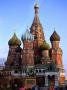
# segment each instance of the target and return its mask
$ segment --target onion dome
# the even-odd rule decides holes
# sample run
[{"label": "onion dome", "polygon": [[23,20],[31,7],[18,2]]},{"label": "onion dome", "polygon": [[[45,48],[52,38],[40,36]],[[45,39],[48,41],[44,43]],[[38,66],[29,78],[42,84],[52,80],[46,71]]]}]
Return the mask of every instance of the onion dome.
[{"label": "onion dome", "polygon": [[50,46],[45,40],[42,45],[40,47],[41,50],[49,50],[50,48]]},{"label": "onion dome", "polygon": [[50,38],[50,41],[60,41],[60,36],[56,33],[58,32],[54,31]]},{"label": "onion dome", "polygon": [[21,42],[16,35],[16,34],[15,32],[13,36],[8,42],[9,47],[10,46],[14,46],[15,45],[20,46],[21,44]]},{"label": "onion dome", "polygon": [[24,35],[23,34],[21,38],[22,40],[23,41],[28,40],[33,41],[34,39],[34,35],[30,33],[31,32],[27,29]]}]

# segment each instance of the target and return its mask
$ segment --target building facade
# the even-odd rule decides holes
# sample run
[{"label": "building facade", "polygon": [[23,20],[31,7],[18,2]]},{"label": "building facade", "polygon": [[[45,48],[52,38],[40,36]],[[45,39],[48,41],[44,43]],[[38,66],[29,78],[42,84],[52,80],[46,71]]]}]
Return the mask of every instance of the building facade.
[{"label": "building facade", "polygon": [[[8,42],[9,48],[7,60],[5,63],[5,67],[2,71],[1,69],[1,77],[2,77],[0,81],[0,86],[3,87],[1,86],[9,87],[13,85],[18,85],[18,87],[21,83],[27,88],[31,88],[37,85],[37,86],[42,87],[54,86],[55,88],[55,86],[64,85],[65,81],[64,69],[62,59],[62,50],[59,45],[60,41],[60,37],[54,29],[54,31],[50,38],[51,46],[50,48],[50,46],[47,42],[45,38],[45,35],[44,34],[42,25],[39,19],[39,15],[37,14],[39,14],[38,9],[39,11],[39,6],[37,2],[34,7],[35,13],[32,25],[31,26],[29,30],[27,27],[27,29],[24,34],[23,34],[21,38],[22,42],[19,39],[16,35],[16,33],[14,33],[14,34],[10,40]],[[23,48],[21,48],[21,44],[23,43]]]}]

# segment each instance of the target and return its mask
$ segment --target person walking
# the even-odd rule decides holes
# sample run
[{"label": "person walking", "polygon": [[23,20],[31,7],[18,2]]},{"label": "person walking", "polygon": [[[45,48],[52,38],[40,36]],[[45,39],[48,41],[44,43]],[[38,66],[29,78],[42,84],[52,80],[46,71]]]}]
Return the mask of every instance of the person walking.
[{"label": "person walking", "polygon": [[23,85],[18,89],[21,90],[25,90],[24,86]]}]

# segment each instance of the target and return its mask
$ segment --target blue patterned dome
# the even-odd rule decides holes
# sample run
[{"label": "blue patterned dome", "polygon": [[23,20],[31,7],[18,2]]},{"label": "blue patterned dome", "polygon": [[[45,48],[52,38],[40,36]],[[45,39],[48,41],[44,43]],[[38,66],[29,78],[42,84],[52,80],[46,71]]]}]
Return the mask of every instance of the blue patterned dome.
[{"label": "blue patterned dome", "polygon": [[25,33],[24,32],[24,36],[23,34],[21,38],[23,40],[21,41],[28,40],[33,41],[34,39],[34,35],[30,33],[31,32],[27,29]]}]

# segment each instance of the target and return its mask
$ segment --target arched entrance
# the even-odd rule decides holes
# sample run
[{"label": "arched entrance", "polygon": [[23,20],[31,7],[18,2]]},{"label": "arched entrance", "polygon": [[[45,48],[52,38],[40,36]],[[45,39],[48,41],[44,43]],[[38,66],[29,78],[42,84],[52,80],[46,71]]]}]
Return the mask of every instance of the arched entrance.
[{"label": "arched entrance", "polygon": [[50,76],[49,74],[48,77],[48,86],[54,86],[55,84],[55,75]]},{"label": "arched entrance", "polygon": [[43,76],[39,76],[41,77],[37,77],[36,80],[36,84],[40,87],[44,87],[45,83],[45,77]]}]

